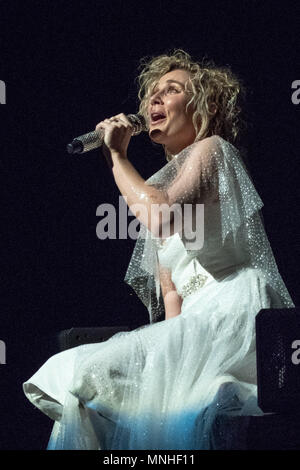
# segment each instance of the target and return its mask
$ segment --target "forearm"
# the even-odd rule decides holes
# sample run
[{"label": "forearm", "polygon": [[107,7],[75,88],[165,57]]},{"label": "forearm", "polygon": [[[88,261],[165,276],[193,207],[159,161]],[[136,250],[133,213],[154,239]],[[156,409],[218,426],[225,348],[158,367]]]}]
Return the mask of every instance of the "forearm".
[{"label": "forearm", "polygon": [[111,169],[116,183],[129,208],[134,215],[140,222],[157,235],[157,233],[159,222],[155,215],[151,216],[151,208],[152,204],[162,204],[167,203],[167,199],[165,193],[145,183],[145,181],[126,157],[118,153],[111,153],[112,164]]},{"label": "forearm", "polygon": [[176,290],[172,290],[167,293],[164,297],[165,313],[165,318],[166,320],[170,318],[174,317],[180,314],[181,313],[182,299],[178,294]]}]

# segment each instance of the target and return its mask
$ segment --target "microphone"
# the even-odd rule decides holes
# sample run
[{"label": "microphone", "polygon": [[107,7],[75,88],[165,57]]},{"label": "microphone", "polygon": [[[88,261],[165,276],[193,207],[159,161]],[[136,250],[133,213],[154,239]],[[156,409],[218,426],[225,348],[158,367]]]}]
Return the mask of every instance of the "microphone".
[{"label": "microphone", "polygon": [[[104,129],[99,129],[99,131],[93,131],[75,138],[72,142],[67,145],[67,152],[70,154],[80,154],[94,149],[102,146],[104,138]],[[144,117],[139,114],[130,114],[126,116],[130,122],[133,127],[133,131],[132,135],[139,135],[142,131],[146,131],[147,129]]]}]

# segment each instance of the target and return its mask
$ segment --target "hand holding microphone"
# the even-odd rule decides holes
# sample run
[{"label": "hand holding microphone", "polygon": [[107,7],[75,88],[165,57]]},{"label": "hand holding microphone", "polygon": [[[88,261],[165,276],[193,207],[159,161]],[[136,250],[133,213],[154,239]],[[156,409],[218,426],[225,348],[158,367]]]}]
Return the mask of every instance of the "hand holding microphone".
[{"label": "hand holding microphone", "polygon": [[112,153],[118,153],[124,156],[127,152],[127,150],[133,131],[134,131],[133,126],[125,114],[121,113],[108,119],[106,119],[97,124],[96,129],[97,132],[100,133],[104,130],[104,136],[102,145],[104,151],[108,150]]},{"label": "hand holding microphone", "polygon": [[104,143],[111,152],[126,153],[129,142],[132,135],[137,135],[147,130],[143,116],[139,115],[130,114],[126,116],[126,115],[122,113],[107,119],[106,119],[97,124],[96,130],[78,137],[74,139],[71,143],[67,145],[67,151],[71,154],[78,153],[80,154],[99,147]]}]

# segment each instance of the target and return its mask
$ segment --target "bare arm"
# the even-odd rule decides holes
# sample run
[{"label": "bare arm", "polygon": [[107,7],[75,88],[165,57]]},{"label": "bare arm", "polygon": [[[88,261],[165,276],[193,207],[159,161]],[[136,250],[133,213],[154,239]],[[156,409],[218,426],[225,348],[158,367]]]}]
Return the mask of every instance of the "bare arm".
[{"label": "bare arm", "polygon": [[115,152],[111,152],[111,157],[106,156],[107,162],[109,165],[113,174],[115,182],[119,189],[127,204],[134,216],[156,236],[160,236],[160,221],[159,217],[156,217],[154,212],[151,213],[151,208],[152,204],[167,204],[168,202],[167,196],[165,192],[157,189],[151,185],[147,185],[145,181],[130,162],[125,154]]},{"label": "bare arm", "polygon": [[180,314],[181,312],[182,299],[179,295],[176,290],[175,284],[171,281],[171,274],[169,270],[159,265],[160,279],[162,294],[164,300],[165,312],[165,318],[166,320],[170,318],[174,317]]},{"label": "bare arm", "polygon": [[165,191],[157,189],[153,186],[146,184],[146,182],[127,158],[127,149],[132,133],[133,126],[125,115],[122,113],[118,115],[100,122],[96,127],[96,130],[100,129],[104,129],[104,140],[102,146],[102,150],[118,187],[128,206],[135,217],[152,232],[155,236],[159,236],[161,223],[160,216],[152,213],[151,209],[154,204],[168,204],[168,198]]},{"label": "bare arm", "polygon": [[[215,147],[215,140],[214,136],[209,137],[191,147],[190,154],[183,165],[174,181],[169,188],[159,189],[147,184],[127,158],[127,149],[132,133],[132,126],[125,115],[123,113],[100,122],[95,129],[104,128],[105,134],[102,149],[117,185],[121,193],[134,216],[157,237],[161,237],[162,227],[165,223],[169,226],[173,223],[169,213],[170,207],[175,203],[192,203],[199,194],[203,181],[210,177]],[[158,207],[168,216],[166,220],[159,211],[155,213]]]},{"label": "bare arm", "polygon": [[170,291],[165,295],[164,299],[165,311],[165,318],[166,320],[170,318],[174,317],[180,314],[181,312],[182,299],[179,295],[176,290],[172,290],[174,291]]}]

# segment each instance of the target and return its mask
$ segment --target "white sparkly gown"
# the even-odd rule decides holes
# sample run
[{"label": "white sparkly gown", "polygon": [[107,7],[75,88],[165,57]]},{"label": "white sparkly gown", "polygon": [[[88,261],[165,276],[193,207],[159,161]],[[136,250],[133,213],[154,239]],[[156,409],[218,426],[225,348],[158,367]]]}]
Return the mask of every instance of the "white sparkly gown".
[{"label": "white sparkly gown", "polygon": [[[228,251],[224,251],[224,259],[218,258],[218,279],[202,267],[197,259],[189,259],[179,236],[175,234],[166,240],[159,251],[160,262],[172,269],[172,278],[179,293],[188,280],[197,274],[199,280],[207,278],[205,282],[184,298],[179,316],[129,332],[118,334],[103,343],[80,346],[54,355],[24,385],[24,391],[32,403],[53,419],[60,420],[64,411],[64,423],[56,425],[48,448],[135,449],[194,449],[211,448],[212,441],[220,438],[206,431],[205,422],[201,414],[213,401],[222,383],[236,383],[239,388],[223,390],[224,397],[219,406],[224,413],[261,413],[256,406],[256,364],[254,323],[256,314],[261,308],[280,307],[280,299],[269,290],[256,270],[245,266],[228,264]],[[210,411],[212,421],[218,408],[212,405]],[[102,418],[95,410],[110,419]],[[130,430],[125,433],[127,423]],[[83,406],[79,408],[79,399]]]},{"label": "white sparkly gown", "polygon": [[247,421],[226,422],[226,416],[262,414],[257,405],[256,354],[255,345],[255,316],[263,308],[280,308],[284,305],[280,294],[272,289],[260,270],[249,265],[247,253],[243,246],[229,236],[224,246],[221,242],[220,206],[218,201],[207,209],[205,222],[206,232],[203,249],[194,256],[186,250],[178,233],[167,238],[158,249],[159,263],[170,270],[177,292],[183,295],[181,314],[170,319],[146,325],[130,332],[119,333],[102,343],[84,345],[58,353],[50,358],[23,386],[27,398],[37,407],[55,421],[47,449],[134,449],[161,449],[165,450],[188,449],[216,449],[245,448]]}]

